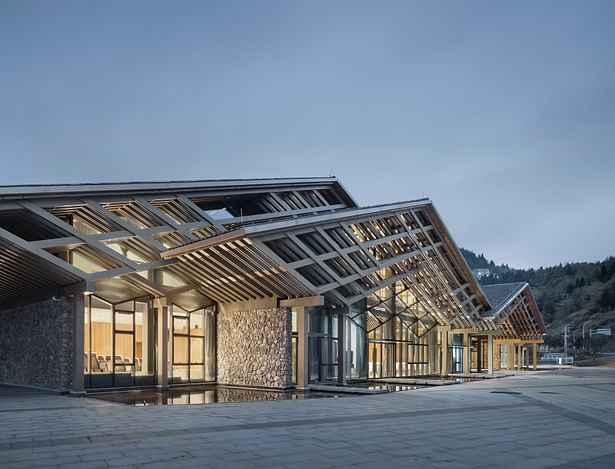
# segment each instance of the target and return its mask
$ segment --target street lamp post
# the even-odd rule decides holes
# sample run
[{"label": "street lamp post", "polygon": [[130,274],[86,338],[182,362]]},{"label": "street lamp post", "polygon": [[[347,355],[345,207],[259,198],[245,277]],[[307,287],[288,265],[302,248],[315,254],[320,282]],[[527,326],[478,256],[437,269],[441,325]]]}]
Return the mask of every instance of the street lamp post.
[{"label": "street lamp post", "polygon": [[568,352],[568,335],[569,327],[566,323],[564,326],[563,332],[564,338],[564,351],[566,355]]},{"label": "street lamp post", "polygon": [[584,322],[582,326],[582,333],[583,347],[583,351],[585,351],[585,336],[584,331],[585,329],[585,325],[591,322],[591,320],[588,320]]}]

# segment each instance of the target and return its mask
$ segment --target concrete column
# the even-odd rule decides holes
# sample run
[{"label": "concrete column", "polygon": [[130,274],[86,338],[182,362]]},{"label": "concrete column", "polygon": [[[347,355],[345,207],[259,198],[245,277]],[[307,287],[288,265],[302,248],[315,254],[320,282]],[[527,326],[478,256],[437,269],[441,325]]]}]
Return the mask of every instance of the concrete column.
[{"label": "concrete column", "polygon": [[344,307],[341,312],[338,316],[338,384],[343,385],[346,383],[346,370],[347,366],[346,347],[346,336],[345,325],[346,315],[349,311],[349,307]]},{"label": "concrete column", "polygon": [[463,372],[465,373],[469,373],[471,372],[470,367],[470,352],[471,338],[469,334],[468,333],[464,333],[464,361]]},{"label": "concrete column", "polygon": [[493,374],[493,335],[489,333],[488,338],[488,374]]},{"label": "concrete column", "polygon": [[483,371],[482,366],[483,353],[482,355],[483,350],[482,343],[483,345],[482,338],[483,337],[478,337],[477,340],[477,355],[476,353],[477,359],[477,372],[481,372]]},{"label": "concrete column", "polygon": [[535,343],[532,345],[533,351],[533,370],[536,371],[537,363],[537,343]]},{"label": "concrete column", "polygon": [[86,395],[84,388],[84,337],[85,303],[85,296],[82,291],[81,293],[75,293],[73,297],[73,364],[72,383],[70,395],[74,397],[81,397]]},{"label": "concrete column", "polygon": [[443,377],[448,375],[449,364],[448,345],[448,340],[449,332],[448,328],[441,330],[441,351],[442,349],[441,358],[441,368],[440,373]]},{"label": "concrete column", "polygon": [[308,389],[309,376],[308,375],[308,312],[306,307],[296,307],[297,315],[297,330],[298,334],[297,347],[297,389],[302,390]]},{"label": "concrete column", "polygon": [[518,349],[518,360],[517,358],[518,364],[518,370],[521,371],[522,369],[522,363],[523,353],[522,344],[519,344],[517,345]]},{"label": "concrete column", "polygon": [[169,306],[166,298],[160,298],[156,300],[157,308],[157,319],[158,325],[157,342],[158,340],[157,348],[158,352],[157,357],[157,376],[158,388],[163,390],[168,389],[168,339],[169,341],[168,332],[169,323],[168,325]]}]

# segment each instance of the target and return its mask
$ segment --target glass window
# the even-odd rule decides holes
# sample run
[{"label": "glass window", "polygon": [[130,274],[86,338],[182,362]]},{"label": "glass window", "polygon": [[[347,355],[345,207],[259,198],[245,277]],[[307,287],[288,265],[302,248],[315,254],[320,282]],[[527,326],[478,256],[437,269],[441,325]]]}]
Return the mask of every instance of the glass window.
[{"label": "glass window", "polygon": [[90,383],[92,387],[106,387],[112,385],[112,375],[113,335],[112,312],[111,305],[94,296],[90,296],[90,353],[89,357],[90,361],[91,381]]},{"label": "glass window", "polygon": [[177,382],[183,382],[188,381],[189,377],[188,373],[189,373],[187,365],[173,365],[172,371],[173,375],[173,380]]},{"label": "glass window", "polygon": [[[116,333],[114,338],[115,340],[115,365],[117,370],[117,367],[122,367],[121,370],[125,372],[125,365],[132,364],[133,362],[133,334]],[[131,371],[130,369],[127,371]]]},{"label": "glass window", "polygon": [[103,232],[92,225],[87,222],[82,218],[81,218],[73,214],[72,219],[72,225],[76,228],[82,232],[86,234],[99,234]]},{"label": "glass window", "polygon": [[190,335],[192,336],[196,335],[197,336],[203,336],[204,324],[204,313],[201,309],[201,311],[195,311],[190,314]]},{"label": "glass window", "polygon": [[[215,381],[215,315],[213,309],[200,309],[189,312],[173,304],[173,322],[172,335],[170,339],[172,346],[172,361],[173,365],[170,377],[173,382],[192,381]],[[187,365],[186,369],[179,365]]]},{"label": "glass window", "polygon": [[85,382],[87,387],[130,386],[136,384],[155,384],[156,380],[155,368],[156,364],[156,318],[153,310],[146,301],[127,301],[113,305],[94,295],[90,295],[86,303],[85,330],[84,344],[85,348],[84,358],[88,361],[84,366],[86,377]]},{"label": "glass window", "polygon": [[135,302],[135,339],[134,364],[135,384],[154,384],[155,380],[156,350],[156,340],[155,313],[153,309],[150,309],[148,303],[142,302]]},{"label": "glass window", "polygon": [[308,337],[308,344],[309,380],[312,382],[322,382],[331,381],[337,379],[338,361],[337,332],[338,314],[329,314],[327,307],[314,307],[308,309],[308,318],[310,326],[310,331]]},{"label": "glass window", "polygon": [[204,342],[202,337],[190,337],[190,363],[203,363],[203,342]]},{"label": "glass window", "polygon": [[205,311],[205,381],[214,381],[216,378],[216,364],[215,360],[216,356],[215,343],[216,335],[216,324],[215,313],[213,308]]},{"label": "glass window", "polygon": [[116,311],[115,316],[115,331],[128,331],[133,332],[133,313],[129,313]]},{"label": "glass window", "polygon": [[107,269],[101,265],[93,259],[81,253],[76,250],[72,250],[70,253],[70,263],[77,268],[87,273],[92,273],[101,272]]},{"label": "glass window", "polygon": [[145,257],[134,249],[129,246],[125,243],[121,242],[115,243],[109,243],[105,245],[110,248],[116,252],[130,260],[140,264],[143,263],[151,262],[152,259]]},{"label": "glass window", "polygon": [[173,362],[177,364],[184,364],[188,363],[188,338],[183,336],[174,336],[173,341]]},{"label": "glass window", "polygon": [[297,309],[292,307],[291,312],[291,361],[292,383],[295,384],[297,383],[298,353],[298,336],[297,313]]},{"label": "glass window", "polygon": [[84,317],[84,372],[87,377],[85,383],[85,387],[89,386],[89,376],[91,366],[89,357],[90,347],[90,322],[89,315],[90,317],[89,297],[86,301],[86,305]]},{"label": "glass window", "polygon": [[179,334],[184,335],[188,334],[188,318],[177,317],[173,317],[173,330],[174,334]]},{"label": "glass window", "polygon": [[204,366],[202,365],[190,365],[190,381],[203,381],[204,379]]}]

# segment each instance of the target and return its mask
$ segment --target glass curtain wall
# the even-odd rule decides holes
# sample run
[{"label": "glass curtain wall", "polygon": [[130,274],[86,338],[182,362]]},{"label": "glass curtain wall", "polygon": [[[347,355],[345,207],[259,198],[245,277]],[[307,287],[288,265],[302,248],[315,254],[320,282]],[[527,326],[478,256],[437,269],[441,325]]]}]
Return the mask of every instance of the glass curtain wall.
[{"label": "glass curtain wall", "polygon": [[352,306],[349,314],[345,319],[346,345],[345,349],[347,354],[346,361],[347,365],[346,380],[357,380],[366,379],[368,375],[367,359],[368,355],[367,342],[367,326],[366,301],[361,301]]},{"label": "glass curtain wall", "polygon": [[297,384],[298,357],[298,336],[297,313],[297,309],[292,307],[291,313],[292,321],[291,344],[291,360],[292,380],[292,384]]},{"label": "glass curtain wall", "polygon": [[500,368],[505,369],[509,368],[508,367],[508,348],[509,350],[508,344],[500,344]]},{"label": "glass curtain wall", "polygon": [[452,365],[451,367],[452,373],[460,373],[464,372],[463,368],[464,338],[463,334],[453,334],[452,357]]},{"label": "glass curtain wall", "polygon": [[213,308],[202,308],[192,311],[187,311],[174,303],[169,310],[169,348],[169,382],[174,383],[215,381],[215,313]]},{"label": "glass curtain wall", "polygon": [[484,370],[488,369],[488,337],[477,336],[471,338],[471,372],[481,372]]},{"label": "glass curtain wall", "polygon": [[403,377],[433,374],[438,370],[440,346],[435,328],[437,322],[414,295],[409,285],[401,281],[380,290],[367,298],[365,319],[361,314],[350,313],[349,317],[357,326],[366,330],[368,342],[368,361],[367,378]]},{"label": "glass curtain wall", "polygon": [[156,384],[155,360],[156,340],[156,321],[154,310],[150,306],[149,298],[132,300],[114,304],[106,301],[94,295],[89,295],[86,300],[84,328],[84,369],[85,387],[92,388]]},{"label": "glass curtain wall", "polygon": [[308,348],[309,378],[309,382],[324,382],[337,380],[338,370],[338,315],[330,312],[327,307],[313,307],[308,309],[309,321]]}]

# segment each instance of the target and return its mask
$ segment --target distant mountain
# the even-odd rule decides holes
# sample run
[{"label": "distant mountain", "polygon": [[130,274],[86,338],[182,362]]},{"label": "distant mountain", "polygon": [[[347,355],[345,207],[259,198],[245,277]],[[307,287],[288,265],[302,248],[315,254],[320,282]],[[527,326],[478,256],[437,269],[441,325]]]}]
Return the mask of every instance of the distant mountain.
[{"label": "distant mountain", "polygon": [[483,254],[477,255],[472,251],[461,248],[462,254],[472,269],[489,269],[491,273],[480,278],[480,283],[484,285],[527,281],[531,287],[550,335],[559,335],[565,323],[569,325],[573,335],[580,337],[583,322],[590,320],[586,327],[586,337],[590,328],[594,329],[604,327],[611,328],[615,334],[615,257],[610,257],[599,263],[573,263],[538,269],[514,269],[506,265],[497,266],[491,261],[487,260]]}]

